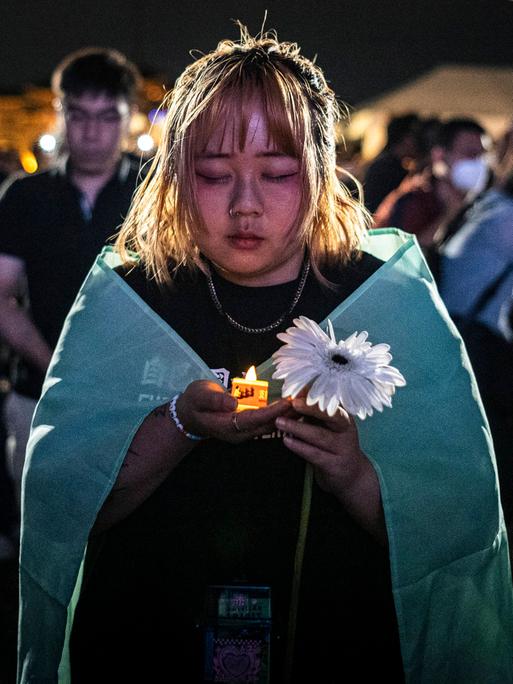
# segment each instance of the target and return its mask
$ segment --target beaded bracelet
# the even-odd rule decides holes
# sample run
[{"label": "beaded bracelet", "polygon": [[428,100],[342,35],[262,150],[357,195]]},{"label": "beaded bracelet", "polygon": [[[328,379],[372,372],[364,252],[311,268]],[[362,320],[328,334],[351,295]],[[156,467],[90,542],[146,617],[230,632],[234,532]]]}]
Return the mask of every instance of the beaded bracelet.
[{"label": "beaded bracelet", "polygon": [[181,393],[179,393],[174,396],[170,402],[169,407],[169,411],[170,415],[176,426],[179,431],[188,438],[194,441],[199,441],[204,439],[203,437],[195,435],[186,431],[179,419],[176,410],[176,403],[178,399],[181,395]]}]

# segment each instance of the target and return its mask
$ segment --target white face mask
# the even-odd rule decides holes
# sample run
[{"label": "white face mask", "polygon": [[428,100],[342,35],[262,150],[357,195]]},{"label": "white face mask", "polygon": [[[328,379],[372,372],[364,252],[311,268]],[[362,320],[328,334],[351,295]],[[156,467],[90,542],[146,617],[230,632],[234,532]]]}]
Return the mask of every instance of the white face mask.
[{"label": "white face mask", "polygon": [[478,194],[485,188],[488,177],[488,172],[489,168],[486,159],[483,157],[471,158],[467,158],[456,161],[450,170],[450,178],[453,185],[459,190],[466,193]]}]

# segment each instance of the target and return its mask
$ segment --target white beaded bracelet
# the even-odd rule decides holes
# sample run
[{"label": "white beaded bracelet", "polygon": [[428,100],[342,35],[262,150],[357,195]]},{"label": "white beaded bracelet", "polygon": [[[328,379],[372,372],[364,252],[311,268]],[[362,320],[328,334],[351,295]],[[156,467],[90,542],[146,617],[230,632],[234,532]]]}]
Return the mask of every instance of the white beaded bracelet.
[{"label": "white beaded bracelet", "polygon": [[181,395],[181,393],[179,393],[174,396],[170,402],[169,407],[169,411],[170,415],[178,430],[184,435],[188,438],[194,441],[199,441],[204,439],[203,437],[195,435],[186,431],[179,419],[176,410],[176,403],[178,399]]}]

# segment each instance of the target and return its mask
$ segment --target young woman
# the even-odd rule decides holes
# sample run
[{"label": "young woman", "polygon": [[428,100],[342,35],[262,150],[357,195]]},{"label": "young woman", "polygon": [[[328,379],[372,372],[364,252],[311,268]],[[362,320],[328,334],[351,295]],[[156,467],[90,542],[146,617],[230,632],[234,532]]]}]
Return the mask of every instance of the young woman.
[{"label": "young woman", "polygon": [[[351,660],[363,668],[369,654],[379,651],[399,675],[400,661],[387,573],[385,535],[377,475],[360,448],[355,423],[344,411],[331,418],[302,399],[277,401],[266,408],[236,413],[236,401],[215,381],[193,381],[177,399],[175,423],[166,404],[149,415],[133,440],[114,488],[98,516],[92,548],[102,547],[94,562],[78,609],[71,653],[76,655],[73,676],[88,682],[106,642],[117,671],[122,663],[129,673],[155,649],[167,660],[170,673],[183,672],[175,681],[201,681],[201,621],[208,585],[263,584],[271,586],[273,631],[271,645],[273,681],[282,681],[305,461],[315,465],[316,480],[298,619],[294,681],[334,681]],[[319,69],[300,55],[297,46],[245,36],[241,44],[226,42],[190,66],[179,79],[165,106],[168,110],[162,146],[116,243],[128,264],[121,272],[129,285],[214,369],[224,369],[231,379],[268,358],[281,345],[276,337],[300,314],[320,321],[374,272],[380,262],[356,250],[368,218],[336,178],[333,126],[338,114],[335,98]],[[142,563],[128,571],[126,565],[127,543]],[[115,652],[110,635],[121,635],[123,654]],[[136,268],[128,260],[127,249],[136,250],[141,259]],[[118,562],[125,566],[120,587]],[[203,437],[202,441],[189,438],[184,432]]]},{"label": "young woman", "polygon": [[[20,649],[21,681],[54,681],[58,662],[63,682],[144,682],[259,681],[331,684],[346,679],[424,682],[510,681],[511,588],[506,581],[507,549],[485,427],[454,332],[447,323],[414,241],[401,237],[385,263],[361,248],[368,216],[337,179],[335,153],[336,99],[319,68],[300,54],[298,47],[266,36],[254,40],[243,30],[240,42],[225,41],[186,69],[169,95],[163,141],[116,242],[122,265],[107,253],[96,262],[69,315],[34,421],[25,487],[24,531],[21,561],[22,605]],[[267,360],[282,345],[277,338],[300,314],[320,323],[334,312],[343,331],[371,329],[374,342],[390,342],[408,381],[391,410],[358,424],[342,407],[331,417],[300,397],[279,399],[262,408],[242,412],[229,392],[231,380]],[[69,636],[71,674],[67,673],[65,631]],[[83,573],[78,571],[87,544]]]}]

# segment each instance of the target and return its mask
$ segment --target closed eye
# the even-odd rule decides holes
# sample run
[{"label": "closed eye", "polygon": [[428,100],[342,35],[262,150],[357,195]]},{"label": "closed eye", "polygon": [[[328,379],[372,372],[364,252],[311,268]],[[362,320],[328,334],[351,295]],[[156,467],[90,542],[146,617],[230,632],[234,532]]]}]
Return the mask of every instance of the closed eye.
[{"label": "closed eye", "polygon": [[230,176],[226,175],[219,176],[207,175],[202,173],[196,172],[196,175],[200,178],[205,182],[209,184],[220,184],[228,182],[230,180]]},{"label": "closed eye", "polygon": [[264,175],[265,180],[278,183],[283,182],[296,176],[297,176],[297,172],[291,172],[293,173],[281,174],[277,175],[265,174]]}]

